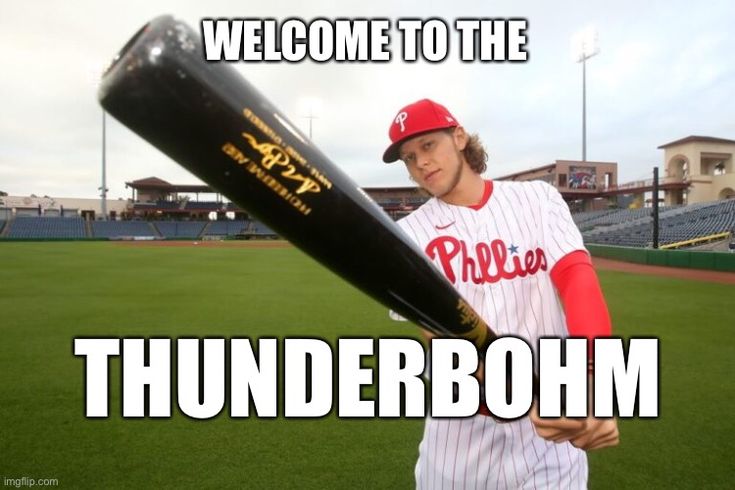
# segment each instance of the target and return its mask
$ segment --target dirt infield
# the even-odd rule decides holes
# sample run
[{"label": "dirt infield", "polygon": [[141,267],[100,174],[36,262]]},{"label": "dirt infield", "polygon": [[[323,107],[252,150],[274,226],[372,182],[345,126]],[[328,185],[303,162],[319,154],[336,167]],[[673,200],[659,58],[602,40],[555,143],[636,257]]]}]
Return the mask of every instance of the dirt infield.
[{"label": "dirt infield", "polygon": [[134,247],[194,247],[217,248],[240,248],[261,249],[284,248],[291,248],[292,246],[289,242],[281,240],[213,240],[193,241],[189,240],[185,241],[173,240],[142,240],[140,241],[121,241],[117,242],[118,245]]},{"label": "dirt infield", "polygon": [[708,270],[668,267],[638,264],[593,257],[593,265],[598,269],[652,275],[675,278],[704,281],[725,284],[735,284],[735,273]]}]

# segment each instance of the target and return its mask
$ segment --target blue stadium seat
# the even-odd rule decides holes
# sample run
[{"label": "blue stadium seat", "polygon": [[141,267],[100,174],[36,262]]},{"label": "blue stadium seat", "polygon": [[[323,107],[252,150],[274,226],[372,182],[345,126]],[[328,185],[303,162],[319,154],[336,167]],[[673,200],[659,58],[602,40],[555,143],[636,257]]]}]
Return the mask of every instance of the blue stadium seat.
[{"label": "blue stadium seat", "polygon": [[241,233],[245,231],[249,225],[249,221],[243,220],[219,220],[215,221],[211,221],[204,234],[208,236],[233,236]]},{"label": "blue stadium seat", "polygon": [[160,221],[158,222],[154,222],[154,225],[162,236],[168,238],[198,238],[207,222],[205,221]]},{"label": "blue stadium seat", "polygon": [[[694,204],[687,206],[662,208],[659,215],[659,244],[662,245],[680,242],[730,231],[735,224],[735,200],[722,201]],[[641,210],[621,210],[606,214],[585,219],[575,218],[586,243],[594,243],[638,247],[648,247],[652,241],[652,226],[651,207]]]},{"label": "blue stadium seat", "polygon": [[276,237],[279,235],[263,223],[258,221],[253,221],[252,233],[256,236],[267,237]]},{"label": "blue stadium seat", "polygon": [[120,237],[156,237],[156,233],[149,222],[139,221],[94,221],[92,224],[93,237],[113,238]]},{"label": "blue stadium seat", "polygon": [[86,234],[83,220],[80,218],[42,217],[16,217],[10,224],[10,229],[7,236],[11,238],[85,238]]},{"label": "blue stadium seat", "polygon": [[187,201],[185,209],[188,210],[219,210],[226,209],[226,204],[221,202],[211,201]]}]

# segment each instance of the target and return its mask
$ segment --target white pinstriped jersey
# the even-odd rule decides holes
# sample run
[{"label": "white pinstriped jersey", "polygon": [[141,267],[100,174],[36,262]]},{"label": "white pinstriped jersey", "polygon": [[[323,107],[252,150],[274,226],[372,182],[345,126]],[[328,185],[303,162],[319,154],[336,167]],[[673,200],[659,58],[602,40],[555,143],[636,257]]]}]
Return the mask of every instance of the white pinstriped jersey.
[{"label": "white pinstriped jersey", "polygon": [[[399,225],[420,247],[497,334],[524,337],[535,350],[538,338],[544,336],[565,337],[567,333],[564,314],[550,278],[551,270],[558,260],[570,252],[584,248],[581,236],[571,217],[568,207],[556,189],[543,182],[518,182],[492,181],[492,194],[480,209],[451,205],[434,197],[410,215],[399,221]],[[557,444],[538,438],[528,417],[507,423],[498,423],[491,417],[478,415],[464,419],[441,419],[427,418],[416,467],[417,488],[587,488],[587,462],[585,453],[568,443]]]}]

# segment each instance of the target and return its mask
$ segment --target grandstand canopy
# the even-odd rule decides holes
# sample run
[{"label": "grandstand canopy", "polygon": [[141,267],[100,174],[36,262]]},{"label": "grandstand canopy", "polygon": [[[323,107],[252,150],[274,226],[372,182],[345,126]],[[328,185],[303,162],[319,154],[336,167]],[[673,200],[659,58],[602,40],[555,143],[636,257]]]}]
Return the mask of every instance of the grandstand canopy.
[{"label": "grandstand canopy", "polygon": [[172,184],[162,179],[155,177],[147,177],[149,178],[140,179],[130,182],[125,182],[126,188],[131,188],[137,191],[156,191],[170,193],[175,193],[179,192],[188,193],[217,193],[210,186],[201,184],[199,185],[178,185]]}]

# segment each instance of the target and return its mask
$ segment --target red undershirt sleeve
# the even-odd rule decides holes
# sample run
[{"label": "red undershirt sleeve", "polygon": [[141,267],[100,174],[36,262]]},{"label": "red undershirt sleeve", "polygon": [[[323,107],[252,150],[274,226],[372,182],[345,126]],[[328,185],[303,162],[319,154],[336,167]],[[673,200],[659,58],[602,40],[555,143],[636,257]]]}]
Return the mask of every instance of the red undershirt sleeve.
[{"label": "red undershirt sleeve", "polygon": [[571,337],[586,337],[589,341],[589,355],[592,360],[593,339],[597,337],[606,337],[611,335],[611,323],[608,309],[601,290],[597,276],[593,267],[588,253],[582,250],[578,250],[567,254],[558,261],[551,270],[551,276],[552,282],[558,291],[565,313],[568,332]]}]

